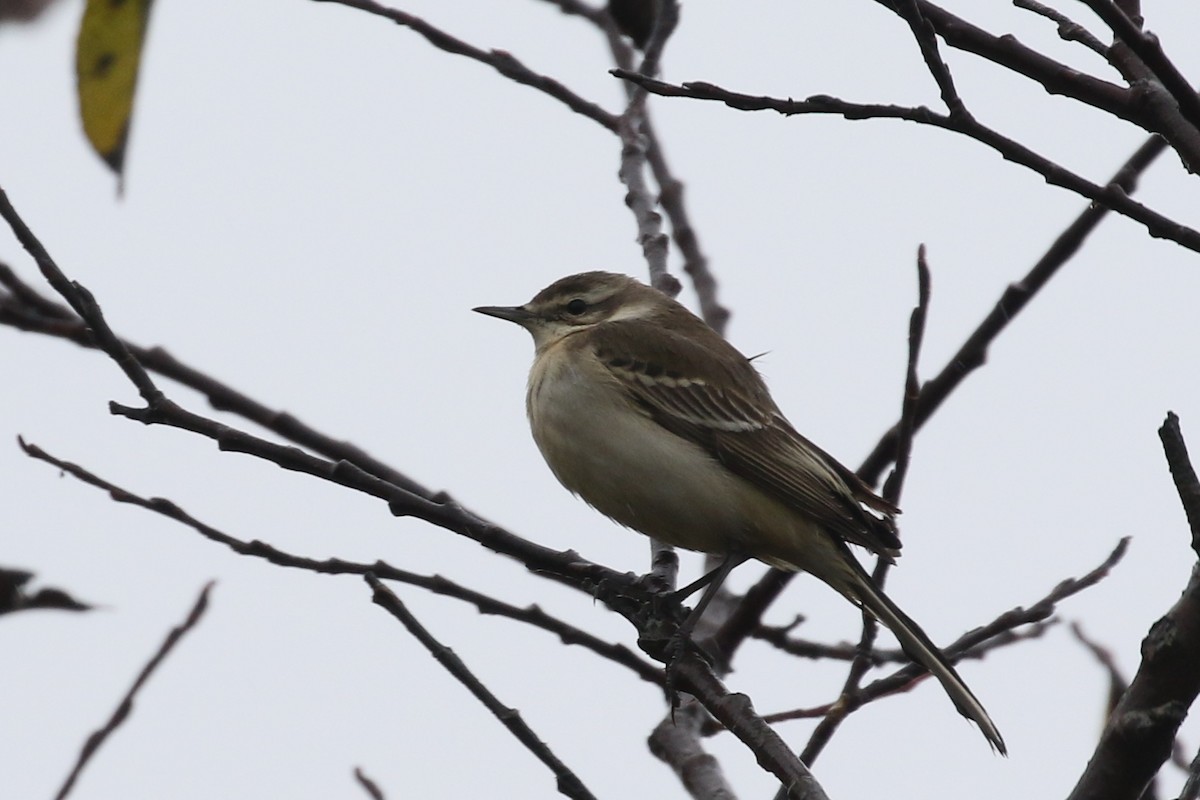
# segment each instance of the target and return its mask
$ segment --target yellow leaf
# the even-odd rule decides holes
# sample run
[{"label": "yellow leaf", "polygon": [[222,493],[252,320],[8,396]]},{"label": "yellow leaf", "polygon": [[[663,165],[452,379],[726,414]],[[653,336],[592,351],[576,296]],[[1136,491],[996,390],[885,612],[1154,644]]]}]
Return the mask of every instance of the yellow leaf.
[{"label": "yellow leaf", "polygon": [[87,0],[77,43],[76,70],[81,117],[86,135],[98,153],[119,176],[122,171],[140,61],[152,0]]}]

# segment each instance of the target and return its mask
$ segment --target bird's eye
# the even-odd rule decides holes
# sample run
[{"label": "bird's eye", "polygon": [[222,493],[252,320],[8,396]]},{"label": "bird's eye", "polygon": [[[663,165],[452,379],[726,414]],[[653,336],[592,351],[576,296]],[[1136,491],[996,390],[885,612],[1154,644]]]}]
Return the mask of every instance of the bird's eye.
[{"label": "bird's eye", "polygon": [[565,308],[568,313],[574,315],[580,315],[587,309],[587,305],[584,300],[577,298],[568,302]]}]

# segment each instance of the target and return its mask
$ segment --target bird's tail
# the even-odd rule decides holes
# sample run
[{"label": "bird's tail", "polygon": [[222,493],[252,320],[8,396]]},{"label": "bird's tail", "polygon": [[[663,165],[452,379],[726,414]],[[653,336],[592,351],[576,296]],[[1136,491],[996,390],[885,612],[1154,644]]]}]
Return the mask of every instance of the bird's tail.
[{"label": "bird's tail", "polygon": [[984,708],[939,649],[922,629],[877,587],[860,565],[856,583],[844,590],[888,628],[898,639],[904,652],[938,679],[961,714],[977,723],[990,744],[1003,755],[1008,755],[1002,736]]}]

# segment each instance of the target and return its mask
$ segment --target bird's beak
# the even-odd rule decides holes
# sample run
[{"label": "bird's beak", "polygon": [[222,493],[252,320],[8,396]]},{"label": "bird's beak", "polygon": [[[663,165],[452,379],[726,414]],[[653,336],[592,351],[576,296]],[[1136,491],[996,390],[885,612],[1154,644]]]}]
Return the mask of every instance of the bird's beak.
[{"label": "bird's beak", "polygon": [[498,306],[483,306],[472,309],[473,311],[490,316],[513,322],[518,324],[524,326],[534,318],[533,314],[523,306],[506,307]]}]

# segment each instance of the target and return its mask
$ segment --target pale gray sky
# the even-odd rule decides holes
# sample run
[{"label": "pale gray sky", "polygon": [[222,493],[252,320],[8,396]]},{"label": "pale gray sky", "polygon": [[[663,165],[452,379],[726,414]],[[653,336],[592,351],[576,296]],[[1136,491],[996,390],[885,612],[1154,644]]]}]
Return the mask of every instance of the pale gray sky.
[{"label": "pale gray sky", "polygon": [[[73,40],[82,4],[70,0],[34,27],[0,28],[0,184],[67,273],[95,292],[112,325],[372,453],[522,535],[626,571],[646,570],[646,540],[603,519],[557,486],[526,432],[523,395],[529,337],[469,311],[475,305],[520,303],[558,276],[597,267],[646,277],[610,133],[546,96],[430,46],[410,32],[348,8],[303,1],[156,3],[130,149],[126,198],[81,138],[72,91]],[[109,416],[107,401],[136,402],[136,394],[110,361],[67,344],[1,329],[0,559],[104,607],[90,614],[20,613],[0,622],[1,776],[11,797],[51,797],[79,750],[207,579],[217,579],[209,614],[144,690],[133,716],[84,773],[74,798],[360,797],[350,772],[358,764],[393,797],[556,797],[551,776],[348,577],[317,577],[237,556],[158,516],[121,505],[17,451],[16,434],[136,492],[170,498],[210,525],[303,555],[386,561],[465,582],[520,606],[533,602],[611,640],[631,641],[630,627],[598,606],[423,522],[392,518],[382,503],[241,455],[221,454],[207,439]],[[941,643],[1096,566],[1122,536],[1134,536],[1128,557],[1108,581],[1063,606],[1133,674],[1142,635],[1178,596],[1195,557],[1155,431],[1170,408],[1200,451],[1200,259],[1112,217],[993,348],[990,358],[918,437],[903,504],[904,558],[889,580],[889,594]],[[960,137],[907,123],[749,114],[698,101],[653,99],[655,120],[732,317],[729,338],[757,361],[796,427],[853,467],[898,415],[917,244],[926,242],[935,285],[922,373],[929,377],[1086,202]],[[830,797],[898,796],[1061,797],[1084,767],[1101,724],[1107,677],[1063,627],[960,670],[1004,732],[1012,757],[996,758],[932,682],[855,714],[814,767]],[[643,740],[664,710],[655,688],[549,636],[405,586],[396,589],[417,615],[539,733],[600,797],[683,797],[678,781],[648,754]],[[665,59],[665,77],[784,97],[828,93],[859,101],[938,104],[937,93],[902,22],[871,3],[689,3]],[[1145,136],[952,50],[945,52],[966,101],[979,118],[1101,183]],[[600,37],[543,2],[421,1],[400,6],[483,48],[501,48],[615,111],[623,98]],[[727,682],[767,712],[833,699],[843,668],[785,659],[751,642]],[[806,614],[805,635],[838,642],[857,638],[859,615],[826,587],[801,578],[774,609],[775,621]],[[963,15],[1109,77],[1094,54],[1058,41],[1051,24],[1005,6],[961,2]],[[1199,191],[1170,152],[1147,173],[1139,199],[1194,226]],[[1185,74],[1200,76],[1196,8],[1159,0],[1143,11]],[[727,734],[709,742],[743,797],[769,797],[773,783]],[[35,267],[6,231],[0,257],[35,282]],[[812,725],[794,721],[779,731],[798,751]],[[196,394],[165,384],[179,401],[208,414]],[[733,582],[745,587],[761,568],[743,566]],[[1200,730],[1193,720],[1183,738],[1194,749]]]}]

